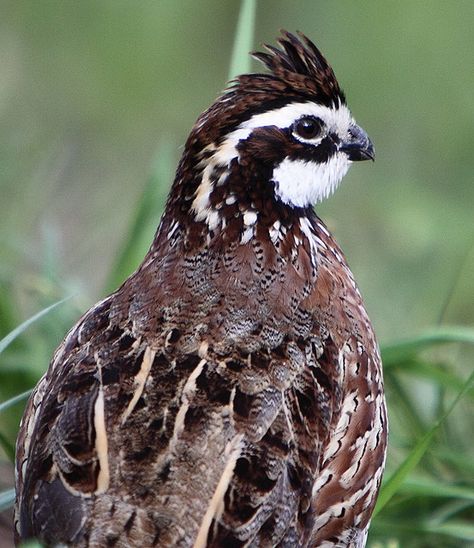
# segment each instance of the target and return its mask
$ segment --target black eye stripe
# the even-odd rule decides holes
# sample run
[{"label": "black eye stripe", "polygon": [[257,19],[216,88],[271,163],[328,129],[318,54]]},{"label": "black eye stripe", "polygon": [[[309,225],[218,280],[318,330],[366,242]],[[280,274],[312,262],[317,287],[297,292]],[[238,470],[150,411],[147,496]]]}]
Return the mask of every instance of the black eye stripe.
[{"label": "black eye stripe", "polygon": [[315,116],[303,116],[294,122],[292,126],[292,131],[295,136],[307,140],[315,139],[320,135],[324,126],[323,121],[319,118]]}]

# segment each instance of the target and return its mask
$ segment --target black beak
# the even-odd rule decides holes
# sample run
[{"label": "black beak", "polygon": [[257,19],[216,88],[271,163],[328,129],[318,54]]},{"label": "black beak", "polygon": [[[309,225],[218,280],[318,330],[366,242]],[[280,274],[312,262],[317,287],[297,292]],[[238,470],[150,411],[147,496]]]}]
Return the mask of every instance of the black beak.
[{"label": "black beak", "polygon": [[370,160],[374,161],[375,157],[375,153],[373,145],[365,131],[356,124],[349,129],[349,138],[341,143],[338,150],[345,152],[351,161],[355,161]]}]

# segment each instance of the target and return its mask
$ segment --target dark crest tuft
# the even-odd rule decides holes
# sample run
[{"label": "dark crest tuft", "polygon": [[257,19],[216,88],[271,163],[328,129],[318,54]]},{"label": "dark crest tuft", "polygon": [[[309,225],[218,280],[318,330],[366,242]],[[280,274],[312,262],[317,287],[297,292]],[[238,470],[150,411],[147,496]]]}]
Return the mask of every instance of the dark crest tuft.
[{"label": "dark crest tuft", "polygon": [[[298,33],[299,38],[289,32],[282,30],[282,36],[278,40],[282,50],[270,45],[263,46],[270,53],[258,52],[252,53],[253,57],[261,61],[271,72],[276,81],[284,81],[297,94],[309,97],[321,103],[329,105],[345,102],[345,97],[337,81],[335,74],[323,55],[313,42],[302,33]],[[248,78],[253,77],[249,74]]]},{"label": "dark crest tuft", "polygon": [[207,144],[214,141],[254,114],[274,108],[278,108],[292,102],[301,102],[310,101],[330,107],[345,103],[345,98],[333,71],[320,51],[307,37],[299,32],[299,37],[282,30],[282,36],[278,39],[281,49],[269,45],[265,46],[269,53],[259,52],[251,54],[263,63],[271,72],[246,74],[237,77],[211,107],[200,116],[188,142],[188,146],[199,151]]}]

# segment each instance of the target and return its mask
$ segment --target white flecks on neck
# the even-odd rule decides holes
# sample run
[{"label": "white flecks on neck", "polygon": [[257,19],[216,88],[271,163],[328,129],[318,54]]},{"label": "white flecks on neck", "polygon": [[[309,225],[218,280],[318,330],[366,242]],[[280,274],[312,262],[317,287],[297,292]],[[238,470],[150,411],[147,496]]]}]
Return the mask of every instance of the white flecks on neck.
[{"label": "white flecks on neck", "polygon": [[216,165],[210,163],[203,169],[201,181],[197,189],[192,205],[192,209],[196,214],[196,220],[201,221],[205,219],[209,211],[210,200],[210,196],[213,186],[211,180],[211,175]]},{"label": "white flecks on neck", "polygon": [[320,246],[320,241],[317,236],[311,224],[311,223],[307,217],[301,217],[299,221],[300,227],[301,230],[308,240],[312,251],[312,257],[316,256],[316,255]]},{"label": "white flecks on neck", "polygon": [[337,153],[329,158],[327,162],[319,164],[313,161],[307,161],[298,159],[294,160],[287,158],[275,167],[272,178],[275,184],[275,193],[282,202],[297,207],[308,207],[328,197],[336,188],[348,170],[351,163],[345,153]]},{"label": "white flecks on neck", "polygon": [[284,237],[284,228],[281,224],[279,220],[276,220],[273,224],[269,229],[269,235],[272,242],[275,247],[279,246]]},{"label": "white flecks on neck", "polygon": [[251,210],[247,210],[243,215],[243,222],[245,226],[250,226],[254,225],[257,221],[258,216],[256,212]]},{"label": "white flecks on neck", "polygon": [[237,153],[230,144],[225,143],[216,150],[214,145],[210,145],[206,150],[214,150],[214,154],[208,159],[202,160],[199,166],[203,168],[201,176],[201,181],[197,189],[190,209],[195,213],[195,217],[197,221],[205,221],[211,230],[217,228],[218,222],[218,213],[211,208],[210,197],[215,185],[222,185],[229,174],[228,170],[224,170],[220,175],[216,176],[216,168],[224,167],[228,167],[230,163]]},{"label": "white flecks on neck", "polygon": [[247,244],[255,235],[255,226],[251,226],[246,228],[245,229],[242,233],[240,241],[241,244]]}]

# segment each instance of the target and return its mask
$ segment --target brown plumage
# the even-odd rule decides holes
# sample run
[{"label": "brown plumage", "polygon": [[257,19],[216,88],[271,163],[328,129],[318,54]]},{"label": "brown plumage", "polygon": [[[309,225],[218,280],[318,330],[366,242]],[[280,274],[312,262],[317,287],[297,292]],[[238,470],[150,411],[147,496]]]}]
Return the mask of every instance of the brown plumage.
[{"label": "brown plumage", "polygon": [[373,158],[373,148],[365,133],[353,122],[332,69],[311,41],[283,32],[279,48],[255,54],[272,72],[242,76],[199,118],[188,139],[164,213],[151,248],[136,272],[114,293],[87,312],[66,337],[28,402],[17,443],[17,501],[15,522],[17,539],[37,537],[46,545],[103,546],[320,546],[363,547],[384,467],[387,427],[380,358],[372,328],[344,255],[311,206],[334,190],[351,161]]}]

